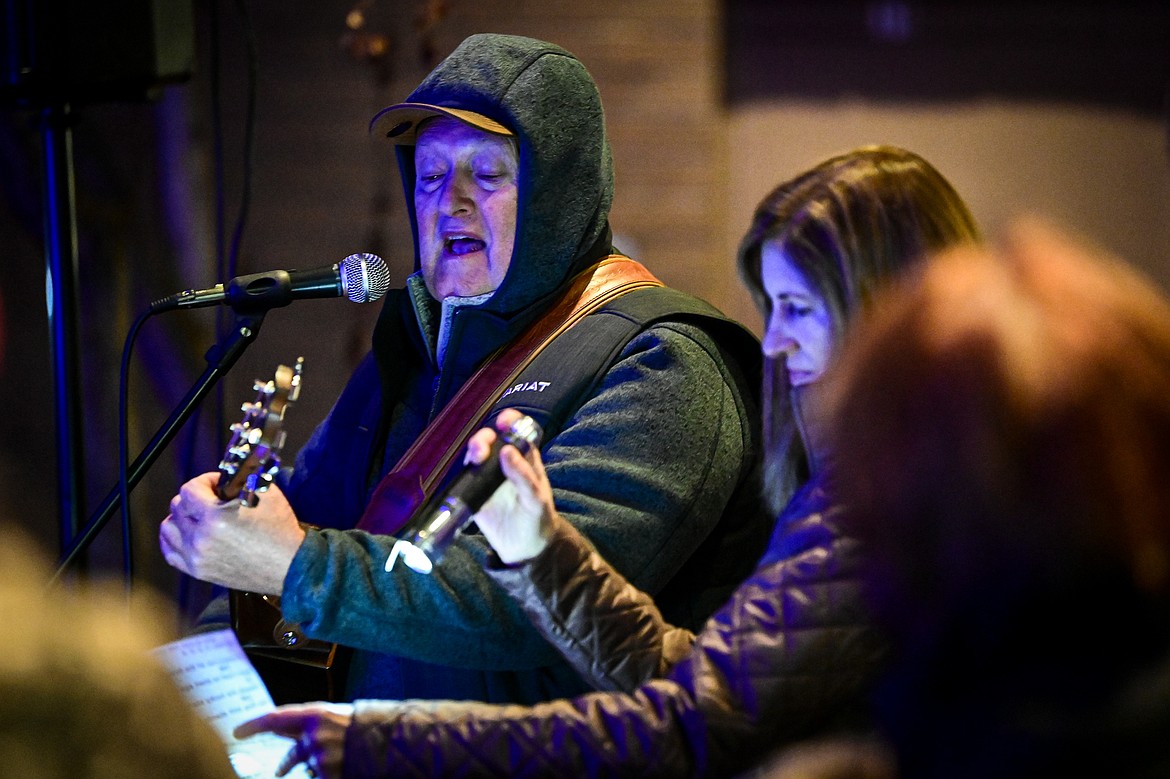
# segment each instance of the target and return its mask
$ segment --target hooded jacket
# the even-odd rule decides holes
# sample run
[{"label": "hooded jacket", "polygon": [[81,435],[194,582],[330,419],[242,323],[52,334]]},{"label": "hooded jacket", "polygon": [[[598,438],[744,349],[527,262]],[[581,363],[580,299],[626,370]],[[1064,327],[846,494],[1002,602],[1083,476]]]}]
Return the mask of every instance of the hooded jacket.
[{"label": "hooded jacket", "polygon": [[[387,296],[369,354],[302,452],[284,490],[301,520],[314,525],[290,566],[282,594],[283,614],[313,637],[355,648],[346,697],[449,698],[531,703],[588,689],[483,570],[489,548],[480,535],[464,534],[429,577],[406,570],[382,571],[394,539],[352,530],[377,483],[480,364],[552,303],[573,275],[611,252],[608,214],[614,179],[600,100],[592,79],[578,60],[560,47],[514,36],[480,35],[470,37],[430,74],[407,100],[475,110],[514,130],[519,150],[518,222],[514,255],[502,284],[485,303],[458,307],[451,313],[442,364],[435,359],[440,304],[428,295],[418,275]],[[673,621],[696,628],[748,571],[766,542],[770,521],[754,507],[757,472],[755,380],[759,345],[717,314],[654,315],[628,343],[615,345],[613,361],[545,440],[542,451],[559,510],[633,583],[654,595]],[[409,205],[413,203],[413,146],[396,149]],[[580,338],[602,328],[593,314],[570,330]],[[522,407],[525,392],[511,396]]]}]

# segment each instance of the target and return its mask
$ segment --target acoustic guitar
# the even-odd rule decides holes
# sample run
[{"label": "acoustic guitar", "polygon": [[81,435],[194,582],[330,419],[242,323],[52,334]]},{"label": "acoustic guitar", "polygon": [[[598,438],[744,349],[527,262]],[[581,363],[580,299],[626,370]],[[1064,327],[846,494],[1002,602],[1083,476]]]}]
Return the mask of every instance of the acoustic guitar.
[{"label": "acoustic guitar", "polygon": [[[315,700],[336,700],[340,690],[338,645],[307,638],[299,625],[283,619],[278,596],[232,590],[230,599],[232,625],[245,651],[277,704]],[[304,359],[299,357],[294,367],[279,364],[271,381],[253,383],[257,394],[254,401],[242,405],[243,419],[231,426],[231,439],[219,466],[220,478],[217,488],[219,498],[224,501],[235,500],[246,506],[256,506],[262,493],[270,486],[281,465],[280,455],[286,436],[283,424],[286,411],[299,397]]]}]

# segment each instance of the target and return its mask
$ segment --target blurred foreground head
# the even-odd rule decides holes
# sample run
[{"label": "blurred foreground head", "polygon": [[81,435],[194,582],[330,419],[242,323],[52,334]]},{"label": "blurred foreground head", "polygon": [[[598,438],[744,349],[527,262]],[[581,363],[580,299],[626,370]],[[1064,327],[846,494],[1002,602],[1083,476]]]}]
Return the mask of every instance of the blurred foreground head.
[{"label": "blurred foreground head", "polygon": [[1111,766],[1111,775],[1140,775],[1152,765],[1170,769],[1170,748],[1163,746],[1170,723],[1170,307],[1162,294],[1127,265],[1038,223],[1018,224],[998,248],[962,248],[944,254],[883,300],[849,344],[828,387],[825,414],[853,529],[869,547],[872,601],[895,646],[895,664],[877,699],[907,775],[986,775],[1046,773],[1061,767],[1085,771],[1097,761]]},{"label": "blurred foreground head", "polygon": [[0,655],[0,775],[30,779],[121,779],[125,777],[166,777],[170,779],[228,779],[233,776],[223,745],[210,726],[195,715],[165,671],[148,654],[152,648],[174,637],[164,630],[175,620],[161,604],[144,594],[131,611],[119,587],[95,587],[85,592],[45,589],[52,571],[38,549],[17,529],[0,525],[0,610],[8,625]]}]

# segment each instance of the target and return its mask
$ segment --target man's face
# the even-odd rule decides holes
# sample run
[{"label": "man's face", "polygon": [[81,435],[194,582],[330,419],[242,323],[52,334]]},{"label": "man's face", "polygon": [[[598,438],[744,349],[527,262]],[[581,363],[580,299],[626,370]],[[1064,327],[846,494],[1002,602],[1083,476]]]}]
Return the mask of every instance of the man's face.
[{"label": "man's face", "polygon": [[488,133],[451,118],[441,117],[428,121],[419,132],[415,155],[416,177],[414,195],[422,272],[429,292],[437,299],[480,295],[495,291],[503,280],[511,261],[516,233],[518,194],[518,156],[510,138]]}]

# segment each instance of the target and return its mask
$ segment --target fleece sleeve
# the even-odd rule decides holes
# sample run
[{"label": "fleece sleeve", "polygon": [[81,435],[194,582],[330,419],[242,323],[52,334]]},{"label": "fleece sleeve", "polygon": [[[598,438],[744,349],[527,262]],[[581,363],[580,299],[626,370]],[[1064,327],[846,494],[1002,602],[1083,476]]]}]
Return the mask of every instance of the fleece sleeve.
[{"label": "fleece sleeve", "polygon": [[[715,525],[740,479],[745,445],[744,420],[717,348],[701,330],[681,324],[660,324],[633,338],[595,392],[542,449],[558,509],[634,586],[654,594],[669,580]],[[518,604],[490,580],[483,568],[490,549],[481,536],[463,535],[431,575],[420,575],[398,565],[391,573],[382,569],[394,539],[357,531],[311,530],[291,566],[281,594],[285,618],[299,622],[310,636],[355,647],[457,667],[483,669],[523,669],[546,665],[558,655],[533,627]]]}]

